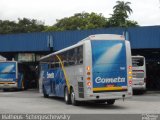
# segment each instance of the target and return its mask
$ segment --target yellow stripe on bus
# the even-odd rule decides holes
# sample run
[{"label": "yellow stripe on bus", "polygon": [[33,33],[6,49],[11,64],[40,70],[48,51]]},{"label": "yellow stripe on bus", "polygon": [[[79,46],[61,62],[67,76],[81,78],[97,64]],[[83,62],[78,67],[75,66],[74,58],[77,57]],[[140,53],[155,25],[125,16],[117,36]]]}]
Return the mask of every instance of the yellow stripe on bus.
[{"label": "yellow stripe on bus", "polygon": [[0,82],[0,84],[15,84],[17,82]]},{"label": "yellow stripe on bus", "polygon": [[62,61],[58,55],[55,56],[58,58],[58,59],[61,65],[64,75],[66,82],[68,90],[69,94],[70,92],[70,86],[69,81],[67,76],[66,71],[65,69]]},{"label": "yellow stripe on bus", "polygon": [[125,90],[125,88],[119,87],[103,87],[101,88],[93,88],[93,91],[103,91],[107,90],[105,91],[110,90],[114,90],[112,91],[117,90]]}]

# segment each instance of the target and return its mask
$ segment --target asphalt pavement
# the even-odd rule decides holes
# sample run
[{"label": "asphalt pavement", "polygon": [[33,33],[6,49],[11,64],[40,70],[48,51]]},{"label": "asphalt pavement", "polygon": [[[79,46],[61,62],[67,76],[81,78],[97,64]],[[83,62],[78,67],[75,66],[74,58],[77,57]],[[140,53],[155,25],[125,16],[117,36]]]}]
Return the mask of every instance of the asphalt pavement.
[{"label": "asphalt pavement", "polygon": [[[77,118],[77,120],[83,118],[83,120],[90,118],[92,120],[96,120],[96,118],[106,118],[106,117],[110,120],[114,117],[114,120],[119,117],[124,120],[126,119],[127,120],[128,119],[127,115],[129,115],[129,119],[132,120],[141,119],[143,115],[158,114],[160,114],[160,92],[155,92],[153,91],[147,92],[144,94],[139,95],[135,95],[130,99],[125,100],[125,101],[121,100],[117,100],[114,105],[101,104],[97,104],[85,102],[80,104],[80,106],[67,105],[62,98],[55,97],[47,98],[43,98],[43,95],[38,92],[38,90],[29,90],[25,91],[12,91],[6,92],[0,91],[0,114],[7,114],[5,113],[14,114],[72,114],[72,118],[73,118],[77,117]],[[76,116],[80,116],[82,117],[78,117]],[[105,117],[100,117],[103,116]]]},{"label": "asphalt pavement", "polygon": [[29,90],[27,91],[22,91],[6,92],[0,91],[0,113],[25,113],[23,114],[30,113],[56,113],[77,114],[133,114],[154,113],[160,113],[160,93],[155,92],[148,92],[144,94],[140,95],[135,95],[130,99],[124,100],[126,101],[120,100],[116,100],[115,104],[113,105],[102,104],[84,103],[80,104],[80,106],[66,105],[63,99],[61,98],[55,97],[47,98],[43,98],[43,95],[41,94],[36,90]]}]

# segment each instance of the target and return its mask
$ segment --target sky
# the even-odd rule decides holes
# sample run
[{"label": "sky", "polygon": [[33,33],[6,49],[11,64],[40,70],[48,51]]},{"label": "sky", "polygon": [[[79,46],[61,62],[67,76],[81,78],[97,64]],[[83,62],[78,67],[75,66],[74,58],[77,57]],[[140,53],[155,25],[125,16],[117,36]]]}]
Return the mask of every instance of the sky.
[{"label": "sky", "polygon": [[[3,20],[12,20],[17,21],[18,18],[22,18],[26,17],[27,18],[40,20],[46,23],[44,24],[47,25],[52,25],[56,23],[56,19],[60,19],[74,15],[76,13],[87,12],[92,13],[90,12],[100,13],[107,18],[113,13],[113,6],[116,5],[116,0],[0,0],[0,19]],[[149,26],[160,25],[160,0],[124,0],[125,2],[127,1],[132,2],[130,6],[133,11],[129,18],[131,20],[137,21],[140,26]]]}]

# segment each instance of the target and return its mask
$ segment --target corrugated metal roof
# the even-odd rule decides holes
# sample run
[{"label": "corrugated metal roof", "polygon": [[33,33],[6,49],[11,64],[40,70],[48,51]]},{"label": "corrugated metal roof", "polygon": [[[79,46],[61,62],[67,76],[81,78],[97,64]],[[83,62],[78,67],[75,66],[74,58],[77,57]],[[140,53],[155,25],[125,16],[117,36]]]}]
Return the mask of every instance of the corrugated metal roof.
[{"label": "corrugated metal roof", "polygon": [[16,34],[0,35],[0,52],[15,52],[22,51],[20,52],[33,51],[47,51],[50,49],[47,46],[47,34],[45,33],[30,33],[28,34]]},{"label": "corrugated metal roof", "polygon": [[129,35],[129,39],[131,43],[131,47],[134,49],[144,48],[142,49],[149,48],[160,48],[160,26],[151,26],[149,27],[140,27],[130,28],[128,29]]},{"label": "corrugated metal roof", "polygon": [[54,37],[53,41],[54,41],[53,43],[54,49],[59,50],[68,46],[72,45],[85,38],[89,36],[89,35],[98,34],[123,34],[123,31],[125,31],[121,28],[109,28],[107,29],[101,29],[85,30],[69,31],[60,32],[56,32],[52,34],[54,36],[53,39]]},{"label": "corrugated metal roof", "polygon": [[[50,45],[53,46],[54,50],[59,50],[66,47],[74,44],[90,35],[95,34],[121,34],[121,36],[124,32],[128,32],[129,39],[131,43],[131,47],[134,49],[143,48],[160,48],[160,26],[151,26],[147,27],[135,27],[126,29],[124,28],[110,28],[102,29],[82,30],[71,31],[55,32],[46,32],[32,33],[20,34],[16,34],[0,35],[0,52],[22,52],[41,51],[49,51],[49,43],[53,44],[54,45]],[[49,42],[49,38],[50,39],[54,40]]]}]

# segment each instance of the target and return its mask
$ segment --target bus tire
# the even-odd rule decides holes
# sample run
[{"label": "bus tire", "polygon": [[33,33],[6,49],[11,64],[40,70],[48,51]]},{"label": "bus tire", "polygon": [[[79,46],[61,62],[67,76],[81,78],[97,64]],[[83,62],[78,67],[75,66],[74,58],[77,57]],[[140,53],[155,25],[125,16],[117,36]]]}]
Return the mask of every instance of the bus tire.
[{"label": "bus tire", "polygon": [[8,92],[10,90],[6,88],[5,89],[4,87],[3,92]]},{"label": "bus tire", "polygon": [[44,87],[43,85],[43,94],[44,98],[48,98],[49,96],[46,92],[45,88]]},{"label": "bus tire", "polygon": [[77,106],[79,105],[79,103],[76,99],[75,101],[75,94],[73,88],[71,90],[71,101],[72,105]]},{"label": "bus tire", "polygon": [[71,97],[68,91],[68,89],[69,88],[65,87],[64,92],[64,99],[66,104],[70,104],[71,102]]},{"label": "bus tire", "polygon": [[115,99],[110,99],[112,100],[107,100],[107,104],[109,105],[113,105],[115,103]]}]

